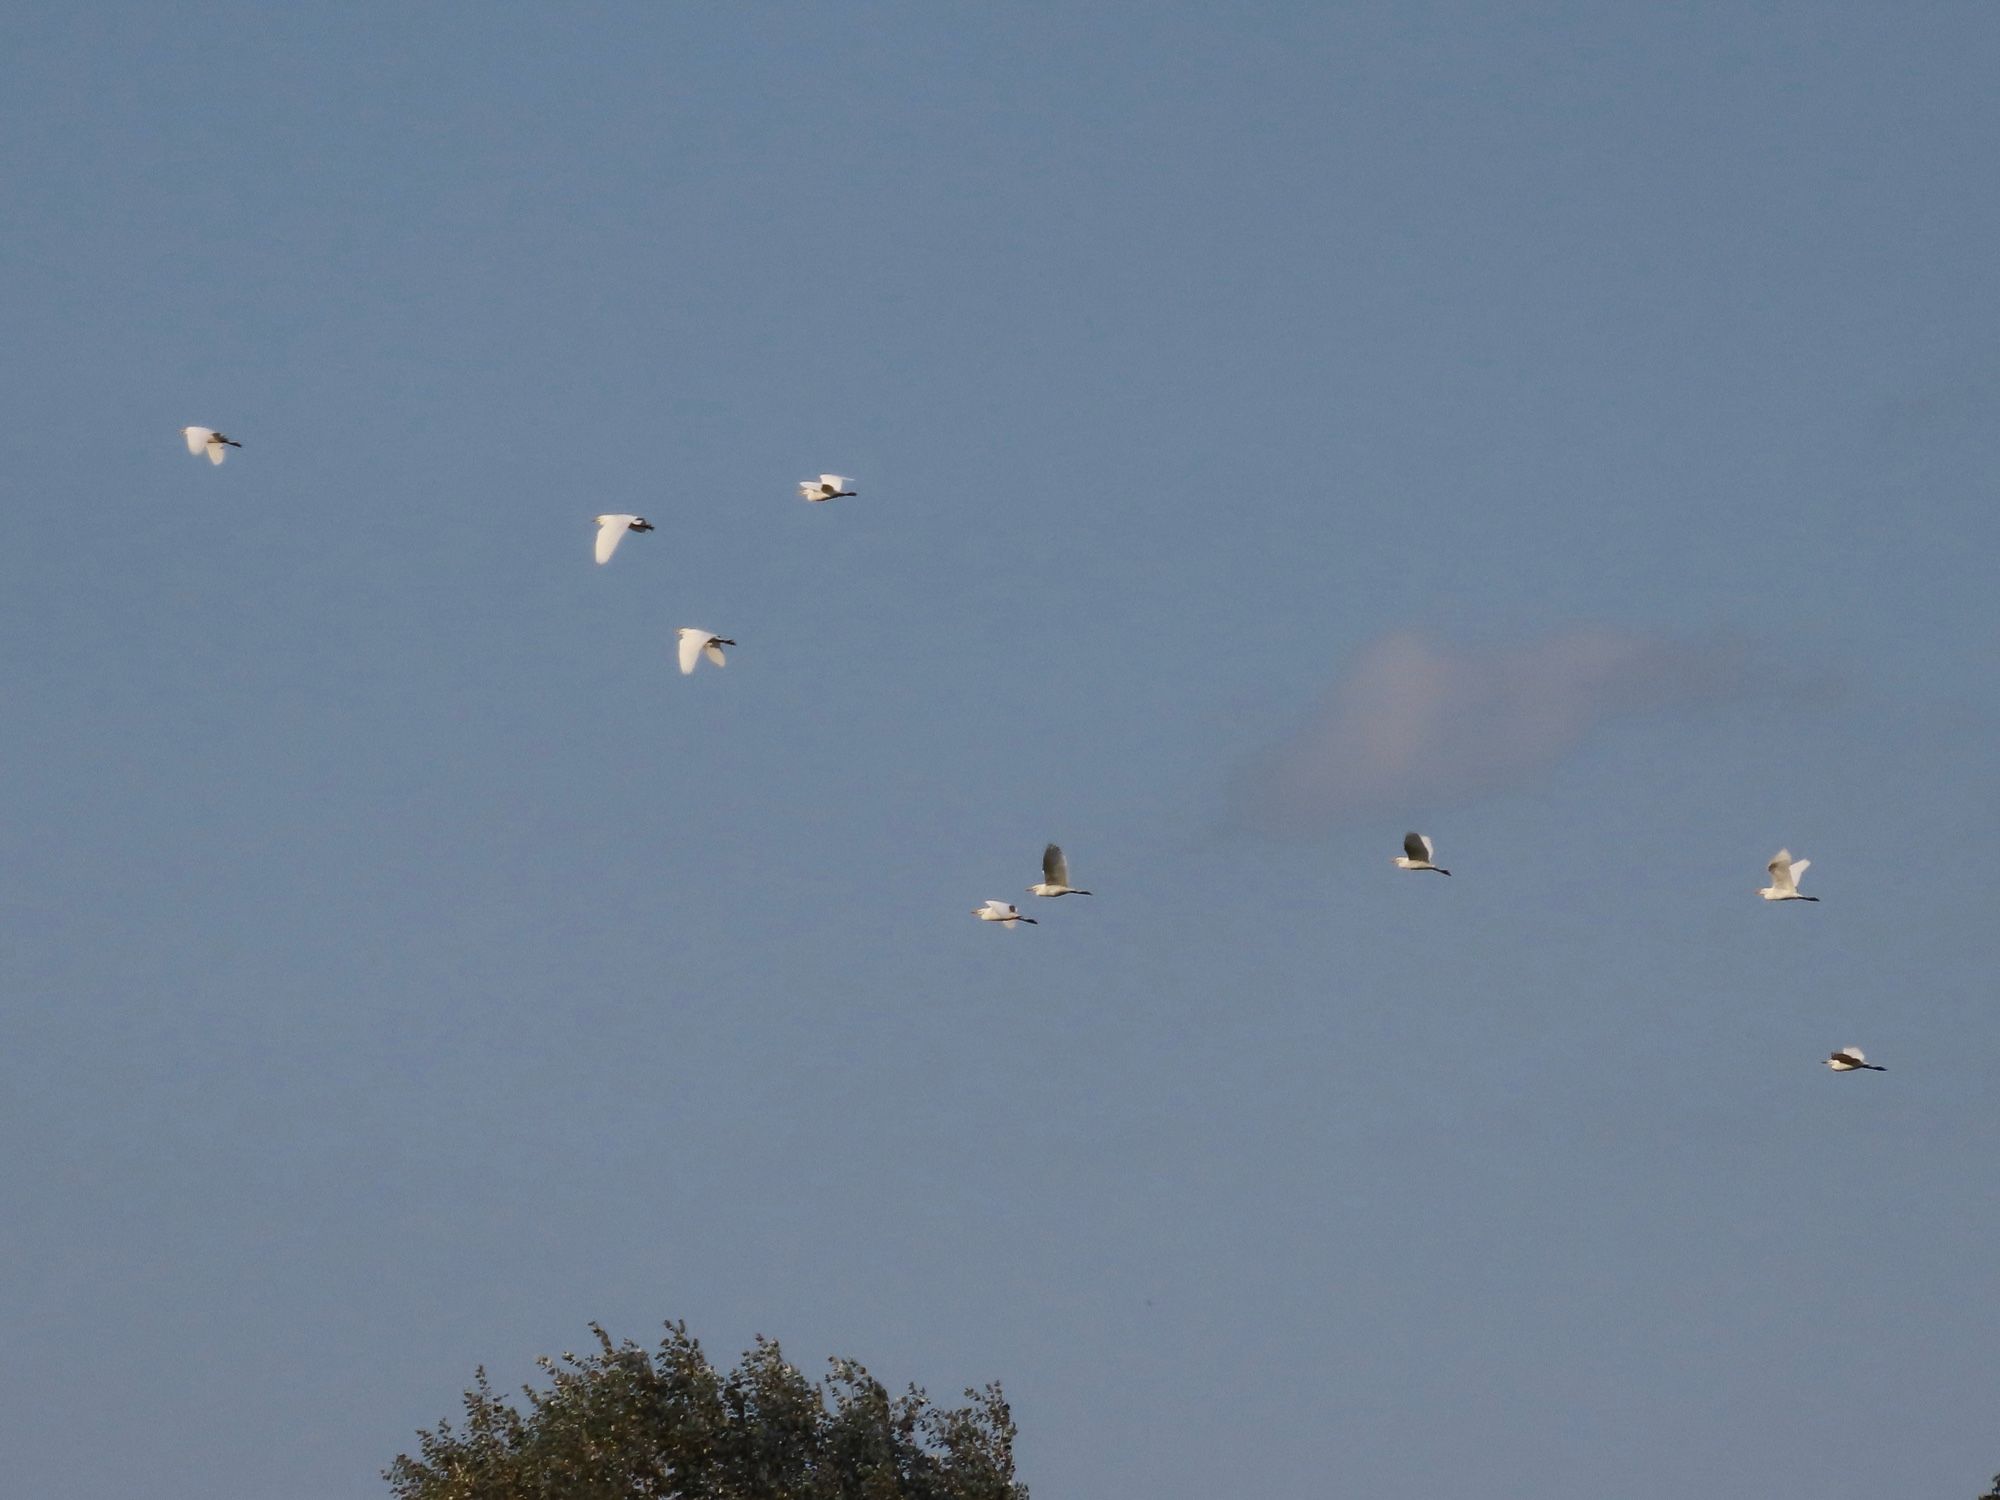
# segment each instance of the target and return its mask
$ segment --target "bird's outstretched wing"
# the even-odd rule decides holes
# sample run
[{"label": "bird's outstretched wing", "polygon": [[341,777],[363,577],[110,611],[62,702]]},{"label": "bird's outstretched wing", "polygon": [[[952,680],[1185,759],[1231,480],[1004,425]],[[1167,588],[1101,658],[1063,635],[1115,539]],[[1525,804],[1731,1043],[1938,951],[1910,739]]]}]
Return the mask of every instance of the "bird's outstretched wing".
[{"label": "bird's outstretched wing", "polygon": [[1861,1064],[1866,1062],[1865,1054],[1858,1047],[1848,1046],[1840,1049],[1834,1054],[1836,1057],[1843,1058],[1857,1064]]},{"label": "bird's outstretched wing", "polygon": [[1798,881],[1810,867],[1812,860],[1806,859],[1793,862],[1789,868],[1789,874],[1787,883],[1795,889]]},{"label": "bird's outstretched wing", "polygon": [[227,455],[227,447],[220,441],[212,437],[206,445],[206,453],[212,465],[219,466],[224,462]]},{"label": "bird's outstretched wing", "polygon": [[1413,831],[1406,833],[1403,844],[1406,857],[1414,861],[1431,862],[1432,852],[1431,841],[1423,835]]},{"label": "bird's outstretched wing", "polygon": [[820,484],[829,491],[836,492],[848,490],[851,486],[851,482],[847,477],[831,474],[820,474],[819,479]]},{"label": "bird's outstretched wing", "polygon": [[718,667],[726,666],[726,658],[719,639],[712,637],[704,645],[703,650],[709,661]]},{"label": "bird's outstretched wing", "polygon": [[182,430],[190,455],[200,455],[205,449],[212,434],[209,429],[191,426]]},{"label": "bird's outstretched wing", "polygon": [[678,634],[678,663],[683,676],[692,674],[708,638],[705,632],[690,628],[682,628]]},{"label": "bird's outstretched wing", "polygon": [[1793,889],[1793,867],[1788,849],[1781,849],[1767,865],[1767,872],[1776,888],[1781,889]]},{"label": "bird's outstretched wing", "polygon": [[606,515],[597,518],[599,528],[595,543],[595,560],[600,565],[609,561],[620,545],[634,517],[623,515]]},{"label": "bird's outstretched wing", "polygon": [[1045,848],[1042,863],[1045,884],[1068,887],[1069,879],[1066,861],[1062,851],[1056,844],[1050,843]]}]

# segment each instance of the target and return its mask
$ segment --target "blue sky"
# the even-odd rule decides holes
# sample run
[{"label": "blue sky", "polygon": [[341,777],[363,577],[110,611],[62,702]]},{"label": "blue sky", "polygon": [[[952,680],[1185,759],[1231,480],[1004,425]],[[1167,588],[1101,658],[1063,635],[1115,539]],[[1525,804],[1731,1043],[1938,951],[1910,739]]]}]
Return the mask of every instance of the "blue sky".
[{"label": "blue sky", "polygon": [[[0,1130],[4,1450],[20,1493],[362,1497],[483,1364],[509,1384],[601,1322],[637,1339],[679,1316],[724,1360],[765,1332],[804,1365],[836,1351],[941,1394],[997,1377],[1016,1403],[1023,1474],[1042,1496],[1415,1495],[1969,1495],[1994,1470],[1996,1179],[1992,756],[1999,303],[1991,152],[1998,13],[1989,5],[1381,5],[19,7],[0,47],[9,503],[0,509]],[[965,914],[1025,888],[1050,837],[1094,892],[1009,935]],[[1780,843],[1811,859],[1820,905],[1768,907],[1753,895]],[[726,672],[672,670],[679,625],[737,638]],[[657,523],[596,569],[589,517],[610,509]],[[1435,836],[1451,882],[1389,868],[1407,826]],[[793,484],[824,469],[857,476],[859,498],[807,507]],[[180,447],[191,422],[245,442],[220,470]],[[1892,1071],[1835,1079],[1818,1060],[1852,1042]]]}]

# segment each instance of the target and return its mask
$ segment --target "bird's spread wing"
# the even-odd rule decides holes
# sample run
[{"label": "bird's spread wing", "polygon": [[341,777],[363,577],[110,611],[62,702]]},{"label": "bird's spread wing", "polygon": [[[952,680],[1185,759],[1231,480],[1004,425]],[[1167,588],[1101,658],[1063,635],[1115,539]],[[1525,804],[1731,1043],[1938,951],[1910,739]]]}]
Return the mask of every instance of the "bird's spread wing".
[{"label": "bird's spread wing", "polygon": [[1865,1054],[1857,1047],[1850,1046],[1839,1049],[1835,1056],[1849,1060],[1856,1063],[1865,1063]]},{"label": "bird's spread wing", "polygon": [[626,533],[633,517],[620,515],[609,515],[598,518],[599,528],[595,544],[595,561],[600,564],[608,562],[618,548]]},{"label": "bird's spread wing", "polygon": [[692,629],[682,629],[679,633],[678,658],[682,675],[692,674],[708,637],[702,632]]},{"label": "bird's spread wing", "polygon": [[1067,886],[1069,882],[1066,860],[1059,846],[1051,843],[1046,846],[1043,857],[1042,866],[1045,882],[1052,885]]},{"label": "bird's spread wing", "polygon": [[212,438],[206,445],[206,452],[212,465],[220,466],[224,461],[227,455],[227,447],[222,443]]},{"label": "bird's spread wing", "polygon": [[726,666],[726,658],[719,642],[714,638],[710,638],[705,644],[703,649],[709,661],[719,667]]},{"label": "bird's spread wing", "polygon": [[1767,872],[1776,887],[1782,889],[1791,888],[1793,884],[1792,865],[1788,850],[1782,850],[1767,864]]},{"label": "bird's spread wing", "polygon": [[840,491],[849,488],[850,482],[846,477],[832,474],[823,474],[819,476],[820,485],[830,491]]},{"label": "bird's spread wing", "polygon": [[1798,881],[1809,868],[1812,860],[1806,859],[1793,862],[1789,868],[1788,882],[1795,890]]},{"label": "bird's spread wing", "polygon": [[198,455],[203,452],[211,435],[210,430],[198,427],[184,428],[184,436],[190,455]]},{"label": "bird's spread wing", "polygon": [[1406,833],[1403,843],[1405,855],[1413,861],[1430,862],[1431,854],[1430,839],[1413,831]]}]

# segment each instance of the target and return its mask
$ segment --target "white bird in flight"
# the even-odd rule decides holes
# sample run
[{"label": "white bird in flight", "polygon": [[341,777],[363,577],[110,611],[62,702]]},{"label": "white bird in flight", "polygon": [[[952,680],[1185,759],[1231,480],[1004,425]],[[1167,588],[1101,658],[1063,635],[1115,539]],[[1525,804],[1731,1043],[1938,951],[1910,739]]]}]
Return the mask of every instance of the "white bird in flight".
[{"label": "white bird in flight", "polygon": [[600,565],[608,562],[617,549],[627,531],[648,532],[656,529],[641,516],[622,514],[607,514],[594,517],[598,530],[595,545],[595,560]]},{"label": "white bird in flight", "polygon": [[725,654],[720,647],[737,645],[734,640],[723,638],[693,627],[681,627],[678,632],[678,657],[680,670],[684,676],[692,674],[701,655],[705,653],[710,661],[719,668],[726,665]]},{"label": "white bird in flight", "polygon": [[1012,930],[1017,922],[1025,922],[1031,925],[1038,925],[1037,919],[1021,916],[1014,905],[989,898],[980,908],[972,909],[972,914],[984,922],[1000,922],[1007,930]]},{"label": "white bird in flight", "polygon": [[1864,1053],[1858,1047],[1848,1046],[1834,1051],[1826,1060],[1825,1065],[1835,1072],[1844,1072],[1858,1070],[1887,1071],[1884,1067],[1866,1062]]},{"label": "white bird in flight", "polygon": [[205,452],[213,465],[222,465],[226,456],[226,447],[242,448],[241,444],[212,429],[199,426],[183,427],[182,432],[190,454],[199,456]]},{"label": "white bird in flight", "polygon": [[811,502],[823,502],[834,498],[853,497],[858,493],[849,487],[853,482],[850,478],[832,474],[820,474],[816,481],[800,481],[799,488],[801,497]]},{"label": "white bird in flight", "polygon": [[1434,864],[1434,847],[1429,837],[1413,831],[1406,833],[1403,843],[1404,855],[1396,857],[1393,862],[1396,867],[1405,870],[1432,871],[1449,877],[1451,872]]},{"label": "white bird in flight", "polygon": [[1759,890],[1758,894],[1766,901],[1800,900],[1816,902],[1821,898],[1801,895],[1797,888],[1798,880],[1810,866],[1811,860],[1793,860],[1788,850],[1782,848],[1768,864],[1767,870],[1772,882],[1770,886]]},{"label": "white bird in flight", "polygon": [[1042,861],[1043,881],[1026,889],[1029,894],[1039,897],[1058,897],[1069,894],[1092,895],[1090,891],[1071,887],[1066,859],[1059,845],[1051,843],[1045,847]]}]

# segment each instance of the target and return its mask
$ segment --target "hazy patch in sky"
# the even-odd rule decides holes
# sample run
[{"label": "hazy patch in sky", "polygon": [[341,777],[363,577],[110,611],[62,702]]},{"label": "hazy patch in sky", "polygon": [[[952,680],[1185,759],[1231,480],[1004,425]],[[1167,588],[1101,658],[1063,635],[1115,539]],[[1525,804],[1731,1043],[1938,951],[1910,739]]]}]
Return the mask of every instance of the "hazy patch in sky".
[{"label": "hazy patch in sky", "polygon": [[1759,676],[1741,651],[1722,642],[1657,638],[1605,626],[1578,626],[1522,643],[1462,646],[1403,631],[1380,637],[1360,649],[1308,721],[1273,747],[1250,774],[1248,796],[1251,820],[1273,832],[1368,813],[1422,809],[1508,790],[1555,766],[1609,721],[1661,711],[1719,704],[1749,697]]}]

